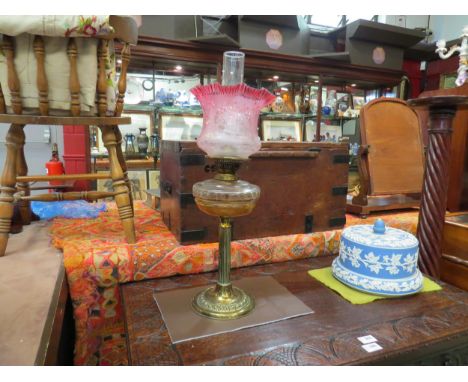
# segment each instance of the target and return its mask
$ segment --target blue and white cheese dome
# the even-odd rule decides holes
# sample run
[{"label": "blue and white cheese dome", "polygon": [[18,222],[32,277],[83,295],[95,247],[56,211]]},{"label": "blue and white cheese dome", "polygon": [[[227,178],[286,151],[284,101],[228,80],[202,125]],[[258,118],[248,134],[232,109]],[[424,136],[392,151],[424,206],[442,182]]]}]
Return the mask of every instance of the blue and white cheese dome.
[{"label": "blue and white cheese dome", "polygon": [[356,225],[344,229],[341,236],[339,256],[333,261],[332,268],[333,275],[342,282],[355,289],[369,293],[390,296],[401,296],[415,293],[421,290],[424,278],[418,268],[418,241],[415,236],[402,230],[384,226],[383,220],[379,219],[372,225]]}]

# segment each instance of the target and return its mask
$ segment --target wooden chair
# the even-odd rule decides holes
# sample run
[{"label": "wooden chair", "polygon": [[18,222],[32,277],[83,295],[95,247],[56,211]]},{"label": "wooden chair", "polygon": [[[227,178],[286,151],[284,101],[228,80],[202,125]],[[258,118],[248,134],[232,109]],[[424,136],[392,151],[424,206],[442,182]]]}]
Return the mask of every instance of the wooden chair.
[{"label": "wooden chair", "polygon": [[347,206],[347,212],[360,214],[364,218],[372,211],[394,210],[415,207],[419,205],[423,179],[424,167],[424,156],[422,138],[417,114],[403,101],[399,99],[382,97],[370,102],[361,109],[360,116],[360,126],[361,144],[357,159],[359,174],[359,184],[357,192],[352,195],[348,195]]},{"label": "wooden chair", "polygon": [[[15,39],[11,36],[3,35],[3,43],[1,47],[5,55],[8,73],[8,89],[11,100],[11,108],[7,108],[3,91],[0,85],[0,122],[11,124],[6,137],[6,158],[0,182],[0,256],[5,255],[13,213],[15,199],[18,203],[23,224],[29,224],[31,220],[30,201],[76,200],[83,199],[91,201],[106,197],[115,197],[126,238],[129,243],[135,243],[134,215],[127,169],[121,147],[122,137],[118,125],[131,123],[130,118],[121,116],[126,88],[126,76],[130,58],[130,45],[137,44],[138,32],[136,23],[131,17],[110,16],[110,24],[114,27],[115,33],[99,38],[98,47],[98,72],[96,88],[97,107],[95,115],[82,116],[80,98],[80,82],[77,69],[77,44],[75,38],[69,38],[67,49],[70,68],[69,88],[70,96],[70,108],[65,115],[51,115],[48,96],[48,80],[46,76],[44,38],[38,35],[34,37],[33,47],[37,65],[37,84],[39,104],[38,110],[32,114],[24,114],[18,74],[15,65]],[[50,176],[30,176],[24,154],[25,136],[23,129],[26,124],[39,125],[97,125],[101,129],[104,144],[109,154],[110,174],[77,174]],[[114,192],[73,192],[37,195],[30,196],[29,182],[59,180],[89,180],[112,178]],[[122,61],[115,109],[112,116],[107,112],[107,84],[105,63],[109,53],[109,44],[114,38],[122,42],[121,57]]]}]

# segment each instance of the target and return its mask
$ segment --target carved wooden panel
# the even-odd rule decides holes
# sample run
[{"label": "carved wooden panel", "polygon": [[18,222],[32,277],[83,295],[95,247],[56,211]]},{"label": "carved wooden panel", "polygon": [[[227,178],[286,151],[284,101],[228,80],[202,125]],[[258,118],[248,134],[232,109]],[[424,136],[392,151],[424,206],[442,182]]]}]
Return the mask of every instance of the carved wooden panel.
[{"label": "carved wooden panel", "polygon": [[[317,258],[242,268],[232,271],[233,280],[249,276],[271,275],[316,312],[313,314],[176,344],[172,344],[160,313],[153,297],[153,292],[215,283],[217,273],[210,273],[175,277],[132,283],[121,286],[126,323],[129,363],[135,365],[193,365],[197,364],[220,365],[342,365],[365,364],[419,364],[427,360],[436,364],[447,362],[465,363],[468,334],[468,293],[443,283],[443,291],[420,294],[403,298],[386,299],[363,305],[353,305],[308,275],[307,270],[329,266],[333,258],[326,256]],[[364,350],[356,337],[372,334],[384,350],[368,353]],[[455,348],[457,355],[449,354]]]}]

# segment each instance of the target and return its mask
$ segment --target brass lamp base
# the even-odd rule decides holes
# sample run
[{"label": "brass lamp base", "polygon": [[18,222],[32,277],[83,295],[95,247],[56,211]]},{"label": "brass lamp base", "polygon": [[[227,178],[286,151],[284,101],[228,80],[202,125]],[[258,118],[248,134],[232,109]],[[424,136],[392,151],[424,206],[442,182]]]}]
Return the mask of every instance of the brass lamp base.
[{"label": "brass lamp base", "polygon": [[219,232],[219,257],[218,280],[217,285],[209,288],[197,294],[194,298],[192,304],[193,308],[197,313],[210,318],[224,320],[236,319],[247,314],[253,310],[255,305],[254,299],[245,292],[233,286],[230,281],[231,253],[232,218],[247,215],[252,211],[260,194],[260,189],[256,186],[244,181],[239,180],[235,173],[240,166],[241,160],[234,158],[216,158],[217,175],[212,179],[196,183],[193,187],[193,192],[197,206],[202,211],[210,215],[220,217]]},{"label": "brass lamp base", "polygon": [[255,306],[255,299],[239,288],[235,287],[231,284],[224,286],[217,284],[217,285],[209,288],[197,294],[194,298],[192,304],[195,311],[200,314],[207,317],[223,320],[235,319],[246,315],[252,311]]}]

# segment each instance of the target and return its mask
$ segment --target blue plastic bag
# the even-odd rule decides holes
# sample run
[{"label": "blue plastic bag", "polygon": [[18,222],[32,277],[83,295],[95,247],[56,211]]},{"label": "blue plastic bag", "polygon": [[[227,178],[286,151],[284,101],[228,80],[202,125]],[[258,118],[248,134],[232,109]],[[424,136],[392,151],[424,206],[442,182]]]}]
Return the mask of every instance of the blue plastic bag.
[{"label": "blue plastic bag", "polygon": [[61,201],[51,202],[31,201],[31,207],[33,212],[40,217],[41,220],[45,220],[52,219],[56,217],[71,218],[96,218],[101,211],[106,211],[107,208],[105,203],[89,203],[83,200],[78,200],[76,201]]}]

